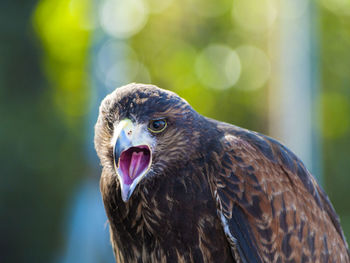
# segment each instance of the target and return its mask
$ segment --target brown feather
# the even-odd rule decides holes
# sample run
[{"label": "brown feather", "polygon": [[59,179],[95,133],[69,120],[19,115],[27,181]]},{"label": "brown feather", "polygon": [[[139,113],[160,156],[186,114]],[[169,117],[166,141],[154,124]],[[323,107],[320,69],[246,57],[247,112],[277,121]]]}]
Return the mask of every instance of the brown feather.
[{"label": "brown feather", "polygon": [[[95,147],[103,167],[100,185],[103,200],[110,225],[111,241],[117,262],[349,262],[349,252],[336,214],[326,195],[298,158],[286,148],[277,142],[260,134],[227,124],[206,118],[195,112],[188,103],[175,94],[150,85],[130,84],[115,91],[102,102],[99,116],[95,129]],[[166,117],[169,123],[167,130],[158,136],[151,169],[145,178],[140,181],[128,202],[123,202],[121,198],[120,187],[113,164],[113,148],[111,144],[114,124],[125,118],[134,119],[139,123],[147,123],[151,118]]]},{"label": "brown feather", "polygon": [[[236,224],[232,218],[232,207],[237,206],[242,210],[248,225],[254,238],[258,257],[262,262],[349,262],[348,248],[337,217],[328,199],[315,180],[296,156],[277,142],[262,135],[233,126],[224,124],[219,125],[225,132],[222,141],[225,149],[220,158],[228,163],[212,179],[213,190],[217,195],[220,210],[224,215],[228,223]],[[231,165],[234,169],[225,168]]]}]

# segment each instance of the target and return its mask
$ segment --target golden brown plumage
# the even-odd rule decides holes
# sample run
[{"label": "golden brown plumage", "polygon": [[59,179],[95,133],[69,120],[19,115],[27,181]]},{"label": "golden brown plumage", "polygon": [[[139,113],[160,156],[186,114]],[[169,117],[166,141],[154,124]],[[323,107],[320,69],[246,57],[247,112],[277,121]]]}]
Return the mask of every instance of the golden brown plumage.
[{"label": "golden brown plumage", "polygon": [[[224,140],[224,150],[218,158],[221,162],[222,167],[220,172],[211,178],[211,184],[221,212],[232,236],[241,236],[247,246],[241,250],[246,255],[248,262],[255,260],[265,262],[349,262],[347,247],[338,219],[326,195],[302,163],[294,154],[277,142],[260,134],[223,124],[218,124],[219,128],[225,131]],[[256,253],[252,253],[255,249]]]},{"label": "golden brown plumage", "polygon": [[[337,216],[326,195],[298,158],[286,148],[271,138],[231,125],[206,118],[195,112],[188,103],[175,94],[150,85],[130,84],[113,92],[102,102],[95,130],[95,146],[103,168],[101,179],[101,191],[111,229],[111,239],[117,262],[349,262],[349,252]],[[162,120],[167,126],[160,132],[152,130],[158,127],[149,127],[153,120]],[[145,162],[144,168],[139,168],[140,162]]]}]

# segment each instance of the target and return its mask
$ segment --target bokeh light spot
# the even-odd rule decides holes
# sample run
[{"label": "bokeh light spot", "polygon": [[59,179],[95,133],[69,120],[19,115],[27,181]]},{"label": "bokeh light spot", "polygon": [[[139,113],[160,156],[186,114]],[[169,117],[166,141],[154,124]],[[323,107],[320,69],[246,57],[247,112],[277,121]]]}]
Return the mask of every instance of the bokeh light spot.
[{"label": "bokeh light spot", "polygon": [[111,90],[115,88],[126,84],[131,82],[135,82],[150,83],[151,79],[147,68],[142,64],[137,61],[133,60],[129,60],[127,61],[121,61],[117,62],[106,72],[104,81],[107,87]]},{"label": "bokeh light spot", "polygon": [[236,0],[233,6],[233,10],[232,14],[234,19],[243,29],[256,33],[263,33],[271,27],[276,19],[278,13],[275,5],[275,1],[271,0]]},{"label": "bokeh light spot", "polygon": [[240,61],[238,56],[235,51],[228,46],[219,44],[212,44],[203,50],[197,57],[195,66],[196,72],[198,78],[202,84],[212,88],[219,89],[226,89],[234,85],[238,80],[240,75],[241,69]]},{"label": "bokeh light spot", "polygon": [[134,50],[128,45],[124,42],[112,40],[110,40],[103,44],[98,54],[97,61],[97,75],[100,80],[105,85],[107,89],[111,90],[117,87],[125,84],[129,82],[139,82],[150,83],[151,80],[149,72],[146,66],[138,61],[138,57]]},{"label": "bokeh light spot", "polygon": [[241,75],[239,82],[236,86],[242,89],[247,90],[255,90],[262,87],[266,83],[270,76],[271,67],[269,59],[265,53],[260,49],[253,46],[245,45],[237,48],[236,51],[240,59],[241,63],[242,70]]},{"label": "bokeh light spot", "polygon": [[100,22],[101,26],[104,30],[108,34],[117,38],[127,38],[132,36],[139,32],[145,25],[148,19],[148,8],[142,0],[105,0],[100,11]]},{"label": "bokeh light spot", "polygon": [[130,82],[136,82],[148,84],[151,84],[152,80],[151,81],[151,76],[149,71],[145,64],[143,64],[139,62],[137,62],[137,65],[134,65],[137,67],[137,71],[135,75],[135,76],[132,77]]},{"label": "bokeh light spot", "polygon": [[126,43],[121,41],[109,40],[104,43],[100,49],[98,53],[97,62],[98,75],[103,75],[117,62],[125,62],[128,60],[137,60],[137,55],[133,49],[127,44]]}]

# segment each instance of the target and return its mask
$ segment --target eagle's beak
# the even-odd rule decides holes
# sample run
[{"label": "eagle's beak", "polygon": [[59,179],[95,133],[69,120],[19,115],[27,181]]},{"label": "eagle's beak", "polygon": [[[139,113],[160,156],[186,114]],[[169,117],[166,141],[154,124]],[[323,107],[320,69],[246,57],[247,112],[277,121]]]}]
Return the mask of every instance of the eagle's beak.
[{"label": "eagle's beak", "polygon": [[114,164],[121,187],[121,195],[124,202],[128,201],[134,190],[137,185],[149,170],[152,162],[152,158],[151,149],[148,142],[146,142],[144,134],[145,131],[139,126],[134,125],[132,121],[128,119],[124,119],[117,126],[114,134],[115,142],[113,151],[114,157]]}]

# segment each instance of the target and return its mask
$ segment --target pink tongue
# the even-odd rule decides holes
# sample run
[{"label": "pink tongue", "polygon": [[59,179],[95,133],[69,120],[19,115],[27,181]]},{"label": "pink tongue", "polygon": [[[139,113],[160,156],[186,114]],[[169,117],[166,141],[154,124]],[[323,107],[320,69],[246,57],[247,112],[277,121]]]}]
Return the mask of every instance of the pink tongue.
[{"label": "pink tongue", "polygon": [[142,150],[141,152],[132,152],[132,155],[129,168],[129,177],[132,179],[134,179],[136,175],[140,174],[142,169],[143,169],[142,165],[140,165],[142,160],[143,154]]},{"label": "pink tongue", "polygon": [[118,172],[120,176],[122,176],[124,184],[131,185],[136,178],[146,171],[148,166],[150,163],[150,152],[147,146],[142,146],[132,147],[127,150],[122,152],[119,161],[119,165]]}]

